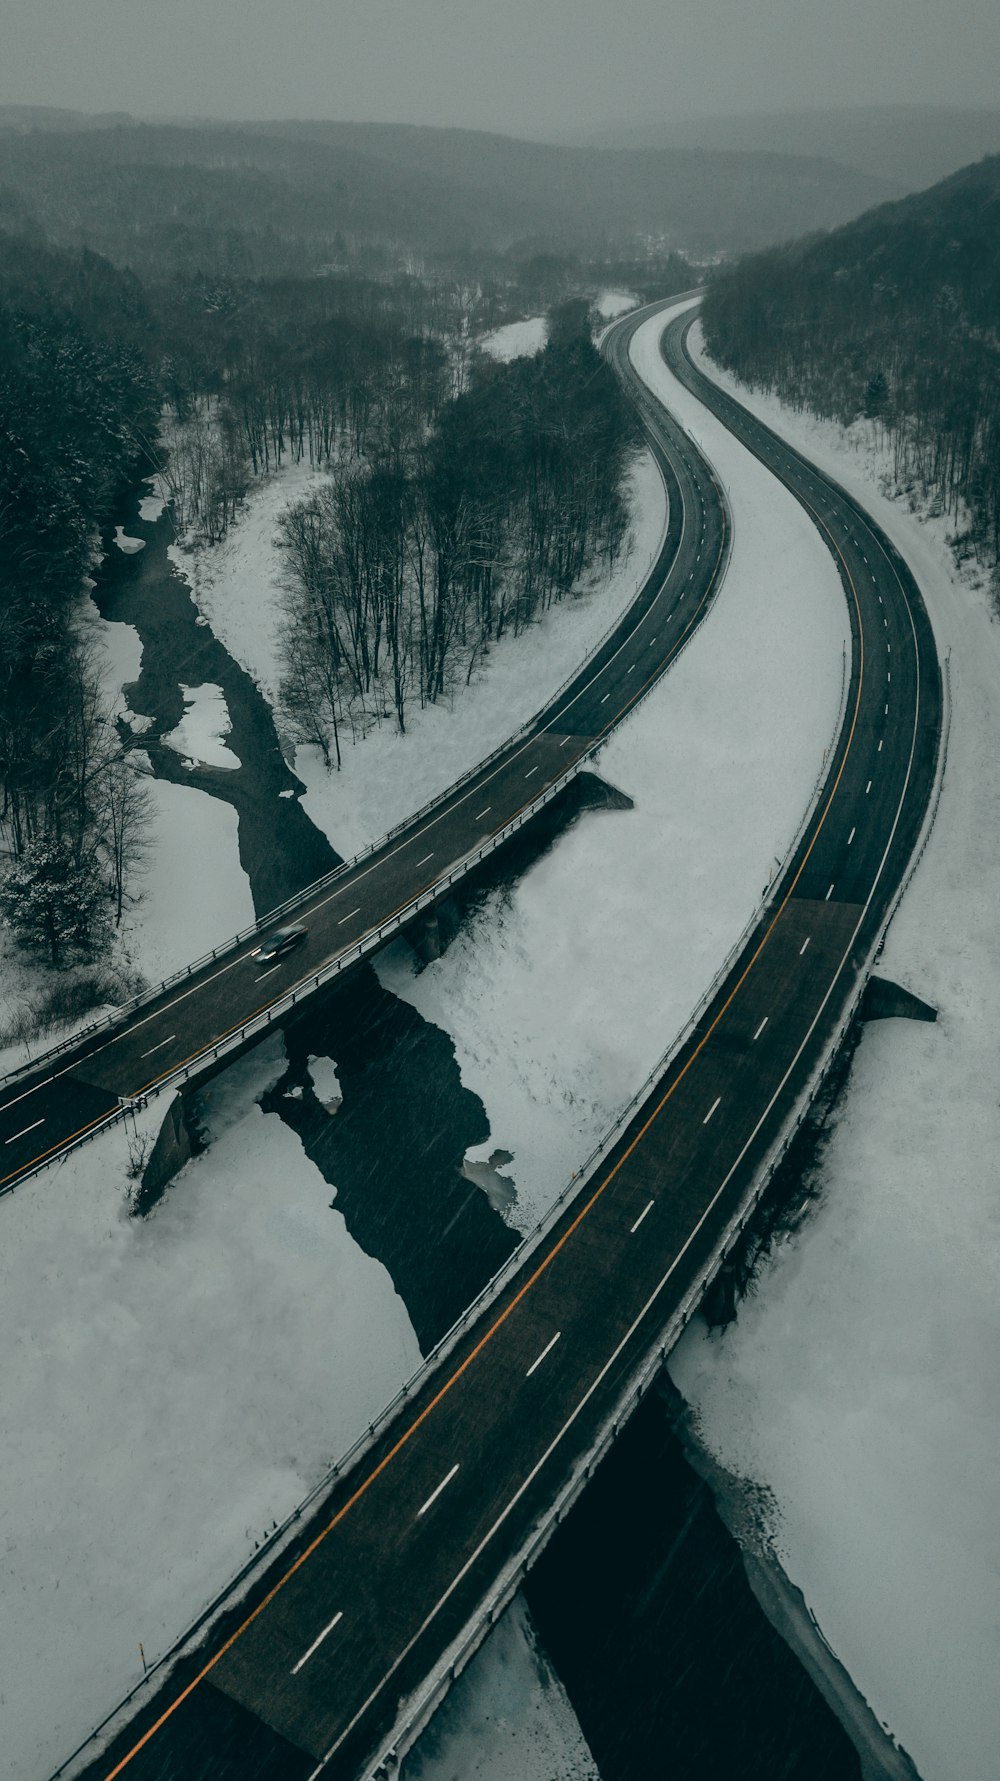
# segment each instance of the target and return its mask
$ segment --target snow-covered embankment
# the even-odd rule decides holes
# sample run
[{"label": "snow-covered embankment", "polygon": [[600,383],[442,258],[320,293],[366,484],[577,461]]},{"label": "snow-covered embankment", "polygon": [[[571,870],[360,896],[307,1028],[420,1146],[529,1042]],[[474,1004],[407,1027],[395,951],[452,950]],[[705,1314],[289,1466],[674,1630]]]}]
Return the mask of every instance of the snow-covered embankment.
[{"label": "snow-covered embankment", "polygon": [[997,1008],[1000,996],[996,887],[1000,857],[1000,630],[981,576],[955,571],[944,519],[919,515],[885,493],[889,464],[861,423],[849,435],[732,385],[736,395],[861,499],[910,562],[925,596],[942,654],[949,649],[952,711],[947,774],[932,838],[888,935],[881,970],[939,1007],[937,1025],[879,1021],[865,1030],[820,1168],[821,1201],[806,1227],[779,1249],[733,1328],[721,1339],[692,1327],[672,1359],[672,1374],[697,1411],[703,1442],[732,1474],[766,1488],[775,1505],[773,1547],[854,1681],[917,1764],[924,1781],[995,1781],[1000,1749],[1000,1310],[1000,1233]]}]

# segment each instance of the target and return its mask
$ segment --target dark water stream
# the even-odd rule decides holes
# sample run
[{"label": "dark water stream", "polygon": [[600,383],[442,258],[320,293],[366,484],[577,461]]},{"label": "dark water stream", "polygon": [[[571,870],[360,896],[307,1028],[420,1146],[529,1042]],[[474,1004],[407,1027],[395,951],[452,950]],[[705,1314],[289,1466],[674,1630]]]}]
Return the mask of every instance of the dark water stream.
[{"label": "dark water stream", "polygon": [[[686,1462],[660,1402],[651,1402],[635,1419],[542,1560],[528,1587],[530,1606],[607,1781],[715,1781],[854,1781],[859,1772],[852,1749],[798,1663],[763,1619],[743,1574],[738,1548],[719,1523],[706,1488]],[[445,1331],[516,1245],[512,1229],[460,1170],[466,1151],[490,1135],[484,1106],[461,1082],[451,1039],[380,985],[367,966],[336,991],[315,997],[287,1028],[288,1073],[262,1104],[294,1129],[324,1177],[355,1241],[385,1265],[404,1301],[424,1352]],[[93,595],[104,617],[133,624],[143,641],[142,673],[127,695],[132,710],[153,720],[141,739],[157,776],[201,789],[231,804],[238,813],[240,855],[260,914],[334,867],[339,857],[297,802],[302,788],[282,757],[270,710],[250,678],[198,617],[187,587],[169,561],[170,519],[139,520],[137,495],[127,500],[119,517],[127,535],[144,539],[146,549],[129,557],[110,545]],[[245,1717],[200,1693],[184,1735],[192,1764],[184,1775],[290,1777],[305,1773],[297,1755]],[[221,686],[233,726],[226,745],[240,758],[240,769],[187,768],[179,754],[159,741],[184,715],[180,684]],[[496,864],[485,888],[499,888],[556,839],[560,825],[551,814],[534,839],[525,830],[517,853]],[[335,1061],[344,1102],[334,1114],[319,1103],[307,1075],[310,1055]],[[482,884],[452,908],[441,929],[453,928],[485,890]],[[580,793],[563,818],[580,813]]]},{"label": "dark water stream", "polygon": [[862,1781],[859,1758],[848,1736],[804,1669],[768,1621],[747,1583],[739,1548],[720,1520],[708,1488],[686,1460],[666,1402],[655,1390],[642,1404],[528,1578],[525,1594],[550,1659],[566,1688],[604,1781],[837,1781]]}]

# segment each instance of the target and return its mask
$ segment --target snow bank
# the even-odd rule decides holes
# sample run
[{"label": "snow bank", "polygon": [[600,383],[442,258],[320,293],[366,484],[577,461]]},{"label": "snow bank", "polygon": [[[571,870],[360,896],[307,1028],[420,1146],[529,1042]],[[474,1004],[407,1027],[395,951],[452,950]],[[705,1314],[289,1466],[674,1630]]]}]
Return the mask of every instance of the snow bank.
[{"label": "snow bank", "polygon": [[168,551],[172,563],[191,588],[194,601],[232,657],[249,673],[271,705],[275,704],[282,671],[279,650],[282,560],[274,542],[278,519],[285,508],[329,481],[328,471],[288,462],[277,472],[254,488],[224,540],[216,545],[199,545],[190,550],[173,544]]},{"label": "snow bank", "polygon": [[185,701],[185,715],[175,729],[161,738],[164,743],[186,758],[185,763],[189,768],[201,765],[232,770],[241,767],[239,757],[226,747],[223,740],[232,730],[223,688],[210,682],[196,686],[179,685]]},{"label": "snow bank", "polygon": [[539,1644],[526,1602],[518,1595],[454,1686],[402,1768],[403,1781],[600,1781],[599,1774],[565,1692]]},{"label": "snow bank", "polygon": [[492,897],[442,958],[419,973],[402,945],[381,955],[377,968],[384,983],[453,1035],[464,1082],[482,1098],[491,1123],[491,1143],[514,1154],[503,1174],[515,1177],[518,1198],[510,1216],[522,1231],[531,1228],[625,1105],[686,1019],[759,902],[776,856],[783,856],[809,802],[839,709],[847,612],[833,563],[801,507],[669,376],[655,345],[663,322],[655,319],[639,330],[632,352],[641,371],[698,433],[730,488],[736,538],[733,561],[717,602],[690,645],[651,697],[600,752],[597,770],[635,799],[633,811],[586,815],[506,896]]},{"label": "snow bank", "polygon": [[632,551],[611,573],[596,570],[582,587],[517,638],[507,637],[490,651],[477,678],[453,703],[409,709],[404,737],[387,725],[346,750],[343,771],[328,774],[316,747],[299,747],[294,768],[307,787],[302,806],[343,855],[355,852],[446,789],[538,711],[631,604],[662,542],[667,514],[663,485],[653,458],[644,451],[630,471],[628,491],[632,531]]},{"label": "snow bank", "polygon": [[153,523],[160,518],[167,504],[164,481],[161,477],[157,476],[144,479],[144,485],[150,488],[152,492],[140,498],[138,513],[143,521]]},{"label": "snow bank", "polygon": [[238,858],[238,818],[232,806],[197,789],[150,778],[146,781],[152,805],[152,818],[138,904],[126,918],[124,937],[128,953],[149,981],[156,983],[253,923],[255,916],[249,879]]},{"label": "snow bank", "polygon": [[1000,960],[995,891],[1000,854],[1000,633],[984,589],[954,572],[943,520],[921,520],[878,490],[887,467],[861,432],[860,451],[835,426],[790,412],[731,383],[739,398],[860,497],[908,559],[925,594],[940,645],[950,647],[953,712],[946,783],[932,839],[891,929],[880,969],[940,1007],[937,1026],[882,1021],[866,1028],[821,1168],[822,1202],[802,1232],[782,1247],[726,1337],[710,1339],[695,1325],[674,1354],[671,1373],[696,1409],[704,1441],[730,1471],[766,1487],[776,1503],[775,1548],[832,1646],[873,1708],[912,1755],[925,1781],[995,1781],[1000,1741],[1000,1520],[996,1512],[1000,1470],[1000,1207],[995,1163],[1000,1150],[996,1010],[1000,997]]},{"label": "snow bank", "polygon": [[498,361],[509,362],[521,356],[535,355],[546,345],[548,328],[547,319],[543,314],[502,326],[482,336],[477,343],[482,350]]},{"label": "snow bank", "polygon": [[[126,1133],[119,1127],[4,1202],[4,1240],[0,1262],[0,1345],[7,1359],[0,1382],[0,1424],[18,1435],[0,1448],[0,1549],[4,1554],[4,1595],[18,1609],[0,1618],[0,1671],[6,1703],[0,1765],[2,1781],[41,1781],[140,1675],[139,1640],[152,1661],[241,1566],[272,1521],[281,1521],[420,1362],[413,1327],[385,1269],[357,1248],[330,1202],[330,1189],[287,1127],[253,1103],[285,1066],[279,1037],[228,1069],[205,1093],[211,1149],[188,1166],[149,1220],[134,1222],[125,1212]],[[166,1107],[161,1100],[145,1116],[154,1131]]]}]

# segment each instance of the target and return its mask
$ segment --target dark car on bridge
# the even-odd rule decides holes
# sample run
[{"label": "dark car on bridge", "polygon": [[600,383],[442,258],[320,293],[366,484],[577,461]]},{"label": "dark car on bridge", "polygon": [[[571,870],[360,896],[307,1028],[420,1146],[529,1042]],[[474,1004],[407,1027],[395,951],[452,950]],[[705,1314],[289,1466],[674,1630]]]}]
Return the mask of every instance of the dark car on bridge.
[{"label": "dark car on bridge", "polygon": [[255,956],[262,962],[277,961],[293,950],[306,939],[308,930],[304,926],[296,924],[276,929],[267,937],[251,956]]}]

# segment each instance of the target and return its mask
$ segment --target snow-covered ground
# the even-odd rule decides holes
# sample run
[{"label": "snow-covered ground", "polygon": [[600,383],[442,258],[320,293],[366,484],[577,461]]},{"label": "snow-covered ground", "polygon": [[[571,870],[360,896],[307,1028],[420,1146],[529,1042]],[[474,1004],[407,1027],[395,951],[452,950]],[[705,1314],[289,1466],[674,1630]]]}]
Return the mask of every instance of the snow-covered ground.
[{"label": "snow-covered ground", "polygon": [[402,1768],[403,1781],[600,1781],[597,1769],[561,1683],[539,1647],[531,1617],[523,1598],[518,1595],[453,1688]]},{"label": "snow-covered ground", "polygon": [[[127,907],[121,937],[125,952],[146,980],[155,984],[255,920],[249,880],[239,860],[236,812],[230,805],[196,788],[157,780],[150,775],[145,779],[151,806],[146,852],[141,873],[131,890],[139,899]],[[185,690],[186,715],[169,740],[183,754],[231,768],[240,762],[221,740],[230,727],[222,689],[206,686]],[[143,645],[133,625],[103,620],[94,608],[85,621],[104,658],[104,681],[115,710],[120,710],[138,738],[151,720],[139,718],[129,711],[123,690],[139,677]]]},{"label": "snow-covered ground", "polygon": [[[0,1427],[0,1568],[6,1612],[0,1619],[0,1694],[5,1702],[0,1757],[2,1781],[41,1781],[141,1673],[138,1641],[152,1661],[249,1556],[267,1528],[283,1519],[420,1362],[411,1323],[385,1269],[356,1246],[330,1199],[330,1188],[286,1125],[254,1104],[285,1066],[279,1035],[212,1082],[204,1097],[211,1149],[189,1164],[148,1220],[129,1219],[126,1202],[127,1132],[121,1126],[4,1201],[0,1273]],[[165,1106],[154,1102],[144,1119],[155,1132]]]},{"label": "snow-covered ground", "polygon": [[231,805],[198,789],[150,778],[146,780],[152,805],[148,847],[140,884],[141,900],[126,913],[123,936],[128,953],[150,983],[160,982],[241,930],[254,925],[255,915],[249,880],[238,858],[238,815]]},{"label": "snow-covered ground", "polygon": [[546,345],[548,327],[546,315],[538,315],[522,320],[506,324],[480,337],[477,343],[482,350],[498,361],[509,362],[521,356],[534,355]]},{"label": "snow-covered ground", "polygon": [[441,960],[417,974],[411,954],[401,945],[380,956],[377,968],[384,983],[453,1035],[464,1082],[483,1099],[492,1135],[472,1156],[477,1162],[498,1146],[514,1155],[504,1169],[518,1190],[510,1216],[522,1231],[533,1226],[642,1082],[683,1024],[757,906],[777,858],[784,855],[809,802],[839,710],[847,611],[831,559],[803,510],[667,372],[656,347],[663,321],[654,319],[636,334],[632,356],[642,372],[698,434],[730,490],[736,541],[732,563],[715,606],[666,679],[600,752],[597,771],[635,798],[634,811],[586,815],[520,882],[511,898],[494,896]]},{"label": "snow-covered ground", "polygon": [[212,683],[190,686],[179,683],[185,706],[184,715],[175,729],[162,737],[163,743],[185,757],[185,764],[191,768],[202,765],[230,770],[240,768],[240,760],[225,744],[224,738],[230,734],[231,724],[224,694],[221,687]]},{"label": "snow-covered ground", "polygon": [[663,483],[651,455],[643,451],[630,471],[628,486],[632,533],[632,548],[611,573],[596,570],[577,592],[547,612],[536,626],[491,648],[472,684],[451,703],[409,709],[404,737],[389,723],[346,750],[343,771],[328,773],[315,746],[298,748],[294,768],[307,787],[302,806],[342,855],[357,851],[436,796],[501,743],[540,709],[632,602],[661,544],[667,518]]},{"label": "snow-covered ground", "polygon": [[639,306],[640,300],[632,293],[615,289],[602,292],[597,300],[596,307],[601,317],[609,321]]},{"label": "snow-covered ground", "polygon": [[722,1338],[693,1327],[672,1358],[673,1377],[697,1411],[702,1440],[732,1473],[766,1488],[775,1505],[773,1546],[850,1675],[929,1781],[995,1781],[1000,1763],[1000,1228],[997,1006],[1000,1001],[1000,953],[996,893],[1000,853],[1000,629],[979,576],[954,570],[944,520],[912,513],[906,498],[889,498],[880,486],[888,470],[863,423],[849,433],[732,386],[738,397],[861,498],[911,563],[927,601],[942,653],[949,648],[953,711],[944,792],[931,841],[891,929],[880,969],[940,1008],[936,1026],[882,1021],[866,1028],[821,1166],[822,1199],[806,1227],[779,1249],[733,1328]]},{"label": "snow-covered ground", "polygon": [[277,522],[284,509],[329,481],[329,472],[287,460],[279,471],[255,485],[224,540],[216,545],[170,546],[168,555],[190,587],[192,598],[232,657],[250,674],[271,706],[275,704],[282,671],[279,651],[281,614],[281,558],[274,542]]}]

